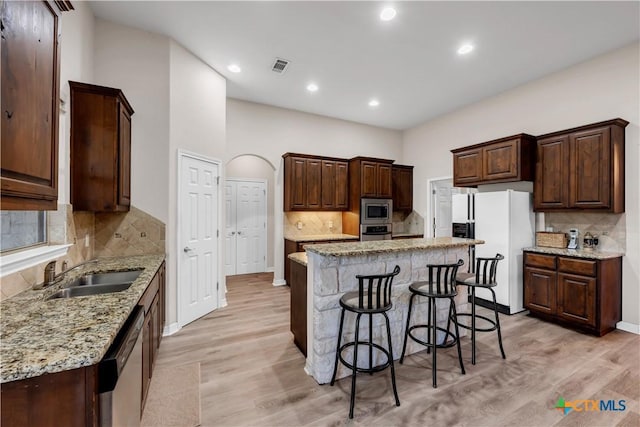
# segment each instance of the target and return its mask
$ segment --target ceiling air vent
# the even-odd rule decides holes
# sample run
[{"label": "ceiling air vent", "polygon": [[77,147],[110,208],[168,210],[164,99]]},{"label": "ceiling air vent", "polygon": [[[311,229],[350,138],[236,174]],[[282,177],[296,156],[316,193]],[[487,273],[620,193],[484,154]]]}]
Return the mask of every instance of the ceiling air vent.
[{"label": "ceiling air vent", "polygon": [[287,60],[279,58],[276,58],[275,61],[272,66],[272,71],[277,72],[275,73],[283,74],[286,70],[287,69],[290,62]]}]

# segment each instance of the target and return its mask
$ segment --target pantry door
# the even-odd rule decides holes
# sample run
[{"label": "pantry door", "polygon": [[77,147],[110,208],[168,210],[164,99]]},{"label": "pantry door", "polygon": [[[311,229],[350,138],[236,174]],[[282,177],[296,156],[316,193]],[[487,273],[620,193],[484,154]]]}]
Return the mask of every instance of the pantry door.
[{"label": "pantry door", "polygon": [[178,322],[181,327],[205,315],[219,307],[218,251],[219,217],[218,211],[219,201],[219,162],[197,155],[179,151],[178,214],[178,295],[179,301]]},{"label": "pantry door", "polygon": [[225,275],[230,275],[262,272],[266,271],[266,225],[267,221],[266,202],[266,181],[237,178],[230,178],[225,181],[225,234],[224,238],[225,256]]}]

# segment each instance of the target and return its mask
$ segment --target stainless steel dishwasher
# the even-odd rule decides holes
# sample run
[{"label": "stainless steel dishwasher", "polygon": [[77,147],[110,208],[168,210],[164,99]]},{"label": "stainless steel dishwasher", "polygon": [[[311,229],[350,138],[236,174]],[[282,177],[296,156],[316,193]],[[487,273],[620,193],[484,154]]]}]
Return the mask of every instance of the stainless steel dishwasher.
[{"label": "stainless steel dishwasher", "polygon": [[142,331],[144,320],[144,312],[141,306],[137,306],[132,313],[102,360],[99,366],[99,377],[98,382],[100,410],[100,425],[104,427],[139,426],[141,418],[142,370]]}]

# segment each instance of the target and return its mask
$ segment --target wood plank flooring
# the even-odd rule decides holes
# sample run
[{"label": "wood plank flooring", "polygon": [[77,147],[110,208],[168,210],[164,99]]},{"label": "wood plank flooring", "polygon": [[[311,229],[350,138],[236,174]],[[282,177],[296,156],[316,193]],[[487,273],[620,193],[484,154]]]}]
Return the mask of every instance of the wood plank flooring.
[{"label": "wood plank flooring", "polygon": [[[462,338],[462,349],[467,375],[460,375],[455,348],[438,351],[438,389],[431,388],[431,357],[424,351],[405,358],[404,365],[395,364],[401,407],[396,407],[393,402],[389,370],[372,375],[360,375],[357,380],[357,394],[353,421],[348,420],[350,379],[339,380],[335,386],[319,385],[303,371],[304,357],[293,343],[289,327],[289,287],[272,287],[272,273],[227,277],[228,306],[198,320],[162,341],[157,367],[178,366],[193,362],[201,362],[202,426],[332,426],[345,424],[388,426],[640,426],[640,336],[616,330],[601,338],[593,337],[521,314],[500,317],[507,360],[501,359],[495,333],[478,334],[477,365],[471,365],[469,338]],[[626,411],[579,412],[575,410],[566,415],[554,408],[560,396],[567,401],[586,399],[625,401]]]}]

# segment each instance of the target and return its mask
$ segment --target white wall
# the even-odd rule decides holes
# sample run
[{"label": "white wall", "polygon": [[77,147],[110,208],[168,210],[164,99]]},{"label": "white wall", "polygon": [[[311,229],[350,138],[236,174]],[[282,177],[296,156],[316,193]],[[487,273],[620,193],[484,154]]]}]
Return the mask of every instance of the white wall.
[{"label": "white wall", "polygon": [[[181,252],[177,252],[177,215],[179,203],[177,196],[177,174],[178,170],[177,157],[178,150],[185,150],[210,158],[220,160],[220,172],[222,176],[225,140],[226,96],[226,80],[198,58],[178,44],[171,40],[170,47],[170,131],[169,168],[168,172],[169,186],[163,191],[169,196],[167,232],[167,249],[168,253],[167,264],[171,269],[166,273],[170,284],[168,295],[172,304],[168,306],[168,318],[170,323],[177,321],[177,284],[179,280],[177,276],[177,267],[178,257]],[[222,239],[218,241],[218,269],[220,282],[219,299],[224,301],[224,287]],[[223,204],[223,192],[219,190],[219,206]],[[225,220],[220,217],[220,228]]]},{"label": "white wall", "polygon": [[58,204],[69,204],[70,198],[70,96],[69,81],[91,82],[93,78],[94,46],[94,32],[95,20],[92,12],[86,3],[81,2],[74,6],[76,10],[63,13],[61,17],[60,72],[60,98],[63,103],[60,113],[59,144],[59,159]]},{"label": "white wall", "polygon": [[269,271],[274,269],[274,258],[273,254],[274,240],[274,201],[275,181],[274,170],[270,163],[259,157],[252,155],[242,155],[231,160],[226,166],[225,178],[239,178],[262,179],[267,181],[267,246],[266,267]]},{"label": "white wall", "polygon": [[96,20],[95,39],[94,83],[121,89],[133,108],[132,125],[132,142],[131,199],[133,205],[166,223],[168,222],[169,189],[169,98],[170,88],[169,73],[170,39],[160,35],[116,24],[101,19]]},{"label": "white wall", "polygon": [[627,252],[623,260],[623,321],[635,325],[640,325],[640,178],[638,165],[640,157],[640,78],[639,55],[640,45],[636,43],[625,48],[615,51],[472,105],[405,131],[403,135],[403,163],[414,164],[414,208],[426,218],[428,193],[427,180],[435,177],[452,176],[452,157],[449,150],[522,132],[537,135],[619,117],[630,122],[626,129],[626,208]]},{"label": "white wall", "polygon": [[274,245],[267,251],[273,251],[274,263],[274,285],[284,284],[283,225],[283,195],[282,154],[289,152],[346,158],[362,155],[366,156],[399,160],[402,154],[402,132],[381,128],[275,107],[233,99],[227,99],[227,141],[225,159],[229,160],[243,154],[253,154],[268,160],[275,169],[276,181],[274,192]]}]

